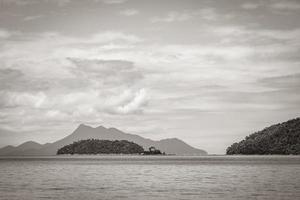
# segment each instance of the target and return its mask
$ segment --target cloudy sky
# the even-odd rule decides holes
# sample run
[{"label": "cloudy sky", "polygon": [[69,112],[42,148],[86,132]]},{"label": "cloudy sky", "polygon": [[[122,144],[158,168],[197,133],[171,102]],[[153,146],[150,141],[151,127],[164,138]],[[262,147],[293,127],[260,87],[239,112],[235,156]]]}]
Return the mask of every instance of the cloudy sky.
[{"label": "cloudy sky", "polygon": [[107,127],[114,127],[152,139],[161,139],[171,137],[177,137],[196,147],[204,149],[211,153],[224,153],[227,146],[253,132],[272,124],[300,116],[300,0],[259,0],[255,1],[235,0],[150,0],[0,0],[0,147],[9,144],[16,145],[28,140],[33,140],[41,143],[52,142],[69,134],[81,123],[93,126],[103,125]]}]

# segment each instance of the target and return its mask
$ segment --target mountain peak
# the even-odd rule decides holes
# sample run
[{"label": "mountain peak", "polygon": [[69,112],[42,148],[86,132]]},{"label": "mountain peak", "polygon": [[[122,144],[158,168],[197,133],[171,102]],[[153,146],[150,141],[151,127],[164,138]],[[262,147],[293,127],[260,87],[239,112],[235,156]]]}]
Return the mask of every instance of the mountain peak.
[{"label": "mountain peak", "polygon": [[42,145],[38,143],[33,141],[29,141],[25,142],[19,145],[18,147],[26,146],[35,145],[39,146]]},{"label": "mountain peak", "polygon": [[83,124],[80,124],[77,128],[77,129],[81,129],[92,128],[91,126],[86,125],[82,123]]},{"label": "mountain peak", "polygon": [[122,132],[118,129],[113,127],[109,127],[111,128],[108,128],[108,130],[118,132]]},{"label": "mountain peak", "polygon": [[97,127],[95,128],[97,129],[107,129],[103,126],[101,125]]},{"label": "mountain peak", "polygon": [[78,127],[77,129],[87,129],[85,128],[92,129],[107,129],[105,127],[101,125],[94,128],[94,127],[81,123]]},{"label": "mountain peak", "polygon": [[38,149],[42,147],[43,145],[40,144],[36,142],[32,141],[29,141],[25,142],[21,144],[18,146],[17,145],[17,149],[22,151],[28,149]]}]

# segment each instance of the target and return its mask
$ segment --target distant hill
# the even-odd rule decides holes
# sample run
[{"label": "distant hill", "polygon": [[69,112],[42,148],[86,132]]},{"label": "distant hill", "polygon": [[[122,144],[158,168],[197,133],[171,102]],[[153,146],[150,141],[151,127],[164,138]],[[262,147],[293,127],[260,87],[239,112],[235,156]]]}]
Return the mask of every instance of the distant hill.
[{"label": "distant hill", "polygon": [[270,126],[266,128],[261,131],[254,133],[248,136],[243,140],[237,143],[235,143],[228,147],[226,153],[229,154],[295,154],[300,155],[300,118],[295,118],[297,119],[290,120],[286,122]]},{"label": "distant hill", "polygon": [[27,154],[25,153],[30,152],[38,150],[42,148],[44,146],[40,144],[32,141],[28,141],[16,147],[9,145],[5,147],[0,149],[0,155],[18,155]]},{"label": "distant hill", "polygon": [[144,152],[144,148],[139,145],[135,143],[127,141],[128,140],[113,140],[115,141],[107,140],[90,139],[86,140],[81,140],[65,146],[59,149],[58,149],[57,153],[58,155],[63,154],[139,154]]},{"label": "distant hill", "polygon": [[[64,146],[72,143],[76,141],[88,139],[93,138],[93,139],[110,140],[126,140],[141,145],[144,149],[148,149],[149,147],[153,146],[162,151],[168,154],[185,155],[205,155],[208,153],[206,151],[192,147],[181,140],[175,138],[165,139],[158,141],[153,140],[144,138],[140,136],[123,132],[115,128],[106,128],[102,126],[99,126],[95,128],[82,124],[77,127],[77,128],[73,133],[64,138],[53,143],[49,143],[42,145],[35,142],[32,146],[25,143],[17,147],[9,146],[0,149],[0,155],[55,155],[58,149]],[[24,148],[24,144],[26,144],[26,148]]]}]

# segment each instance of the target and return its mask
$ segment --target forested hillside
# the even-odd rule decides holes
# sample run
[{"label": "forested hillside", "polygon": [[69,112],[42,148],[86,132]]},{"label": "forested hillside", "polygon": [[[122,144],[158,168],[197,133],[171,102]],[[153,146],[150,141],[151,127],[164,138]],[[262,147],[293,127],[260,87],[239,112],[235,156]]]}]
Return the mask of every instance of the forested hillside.
[{"label": "forested hillside", "polygon": [[134,154],[143,153],[144,151],[143,147],[135,143],[124,140],[117,140],[113,141],[107,140],[89,139],[87,140],[82,140],[65,146],[59,149],[58,148],[57,154]]},{"label": "forested hillside", "polygon": [[229,154],[300,154],[300,118],[290,120],[286,122],[274,125],[252,134],[248,136],[243,140],[237,143],[235,143],[228,147],[226,153]]}]

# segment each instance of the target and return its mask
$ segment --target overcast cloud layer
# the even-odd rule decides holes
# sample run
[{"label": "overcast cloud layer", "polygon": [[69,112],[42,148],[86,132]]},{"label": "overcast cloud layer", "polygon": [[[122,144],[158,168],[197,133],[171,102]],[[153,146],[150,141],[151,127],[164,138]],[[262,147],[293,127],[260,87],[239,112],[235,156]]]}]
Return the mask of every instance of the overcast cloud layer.
[{"label": "overcast cloud layer", "polygon": [[169,137],[177,137],[196,147],[205,149],[210,153],[224,153],[227,146],[253,132],[272,124],[300,116],[300,2],[296,0],[261,0],[255,1],[233,0],[214,1],[186,0],[163,0],[157,1],[135,0],[63,0],[0,0],[0,147],[9,144],[15,145],[28,140],[34,140],[42,143],[55,141],[69,134],[81,123],[97,126],[114,127],[152,139],[161,139]]}]

